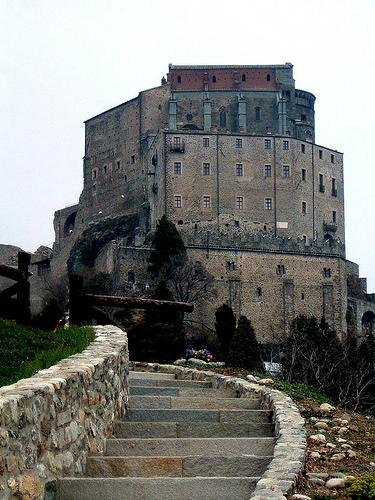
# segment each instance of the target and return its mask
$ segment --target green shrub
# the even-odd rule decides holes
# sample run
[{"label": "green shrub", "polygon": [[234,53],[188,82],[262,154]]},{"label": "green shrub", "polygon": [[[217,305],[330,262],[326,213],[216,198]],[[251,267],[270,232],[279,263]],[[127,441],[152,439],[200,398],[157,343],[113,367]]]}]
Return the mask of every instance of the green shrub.
[{"label": "green shrub", "polygon": [[24,326],[18,325],[11,321],[0,320],[0,386],[12,384],[23,378],[27,378],[35,374],[38,370],[47,368],[62,359],[85,349],[88,345],[95,337],[93,329],[89,327],[76,327],[64,328],[54,332],[41,330]]},{"label": "green shrub", "polygon": [[275,380],[274,388],[278,389],[288,394],[292,398],[296,400],[300,400],[309,399],[313,400],[318,403],[333,403],[326,395],[321,392],[315,387],[306,384],[300,383],[290,383],[280,380]]},{"label": "green shrub", "polygon": [[347,486],[345,491],[348,496],[354,500],[375,500],[375,473],[365,473],[359,477],[352,479],[347,479]]}]

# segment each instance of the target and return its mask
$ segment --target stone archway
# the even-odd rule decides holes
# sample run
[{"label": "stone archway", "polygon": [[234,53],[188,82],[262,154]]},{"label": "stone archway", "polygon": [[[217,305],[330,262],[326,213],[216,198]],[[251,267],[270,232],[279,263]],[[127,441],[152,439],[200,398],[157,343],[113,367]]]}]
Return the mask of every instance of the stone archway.
[{"label": "stone archway", "polygon": [[362,324],[362,331],[365,335],[366,334],[374,333],[375,327],[375,316],[374,312],[368,310],[363,314],[361,322]]},{"label": "stone archway", "polygon": [[77,211],[73,212],[67,217],[67,218],[64,225],[64,237],[68,236],[73,233],[77,212]]}]

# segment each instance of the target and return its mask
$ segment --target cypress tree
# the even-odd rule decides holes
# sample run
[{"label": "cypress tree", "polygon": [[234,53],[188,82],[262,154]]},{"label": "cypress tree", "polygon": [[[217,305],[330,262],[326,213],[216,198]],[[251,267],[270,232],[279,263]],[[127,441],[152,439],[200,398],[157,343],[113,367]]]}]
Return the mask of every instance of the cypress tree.
[{"label": "cypress tree", "polygon": [[223,304],[216,309],[215,316],[216,320],[215,325],[216,334],[219,346],[219,353],[223,360],[227,360],[229,351],[229,347],[236,327],[236,320],[235,316],[231,307],[226,304]]},{"label": "cypress tree", "polygon": [[263,364],[261,358],[261,350],[258,342],[256,338],[254,330],[250,321],[246,316],[241,316],[239,319],[238,324],[233,336],[230,346],[228,360],[231,366],[245,368],[254,371],[263,371]]}]

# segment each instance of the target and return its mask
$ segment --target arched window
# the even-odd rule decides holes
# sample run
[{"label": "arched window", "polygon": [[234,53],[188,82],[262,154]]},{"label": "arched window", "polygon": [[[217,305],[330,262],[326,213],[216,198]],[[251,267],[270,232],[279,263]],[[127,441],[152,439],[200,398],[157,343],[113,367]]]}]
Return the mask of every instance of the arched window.
[{"label": "arched window", "polygon": [[226,128],[227,123],[226,110],[223,108],[221,108],[220,111],[220,128]]},{"label": "arched window", "polygon": [[216,81],[216,77],[214,74],[212,77],[212,82],[215,83],[216,83],[217,79]]},{"label": "arched window", "polygon": [[242,82],[245,82],[246,80],[246,74],[242,74]]},{"label": "arched window", "polygon": [[73,233],[74,227],[75,227],[75,223],[77,212],[75,211],[76,212],[71,213],[66,220],[64,226],[64,236],[68,236]]},{"label": "arched window", "polygon": [[363,333],[368,334],[370,334],[374,332],[375,320],[375,314],[371,311],[367,311],[363,314],[362,319],[362,329]]}]

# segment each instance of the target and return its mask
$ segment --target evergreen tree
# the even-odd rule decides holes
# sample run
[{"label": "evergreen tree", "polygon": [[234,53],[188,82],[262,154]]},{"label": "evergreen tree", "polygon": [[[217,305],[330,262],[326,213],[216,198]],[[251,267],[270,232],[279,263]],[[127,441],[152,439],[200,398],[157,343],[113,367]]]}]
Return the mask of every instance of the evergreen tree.
[{"label": "evergreen tree", "polygon": [[149,264],[148,270],[153,276],[158,276],[160,271],[164,266],[168,265],[172,266],[179,262],[184,262],[186,259],[186,249],[180,234],[173,223],[167,219],[164,214],[158,223],[152,244],[153,249],[148,260]]},{"label": "evergreen tree", "polygon": [[233,335],[230,346],[228,360],[231,366],[245,368],[254,371],[263,371],[263,364],[261,358],[261,350],[255,335],[254,330],[250,321],[246,316],[240,316],[237,327]]},{"label": "evergreen tree", "polygon": [[236,327],[236,320],[235,316],[231,307],[226,304],[223,304],[216,309],[215,316],[216,320],[215,325],[216,334],[219,346],[219,353],[223,360],[227,360],[229,351],[230,344]]}]

